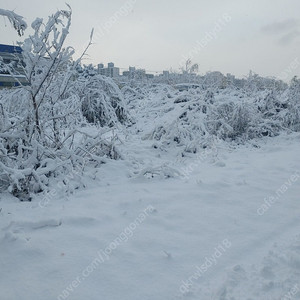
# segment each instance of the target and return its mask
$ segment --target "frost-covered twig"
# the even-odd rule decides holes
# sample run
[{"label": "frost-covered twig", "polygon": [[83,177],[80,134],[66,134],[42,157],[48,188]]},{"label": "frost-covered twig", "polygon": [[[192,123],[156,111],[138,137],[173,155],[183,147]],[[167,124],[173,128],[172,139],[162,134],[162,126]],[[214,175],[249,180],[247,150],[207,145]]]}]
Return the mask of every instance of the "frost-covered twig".
[{"label": "frost-covered twig", "polygon": [[1,15],[8,18],[8,19],[13,26],[16,31],[18,32],[19,36],[22,36],[27,27],[27,25],[22,16],[19,15],[14,12],[9,10],[5,10],[0,8],[0,15]]}]

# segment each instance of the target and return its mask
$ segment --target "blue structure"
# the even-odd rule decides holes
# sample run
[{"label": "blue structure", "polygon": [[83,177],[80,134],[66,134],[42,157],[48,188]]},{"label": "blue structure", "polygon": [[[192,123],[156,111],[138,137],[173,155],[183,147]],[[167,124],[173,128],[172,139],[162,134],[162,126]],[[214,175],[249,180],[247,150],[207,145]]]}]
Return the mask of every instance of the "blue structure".
[{"label": "blue structure", "polygon": [[13,54],[17,53],[21,54],[22,52],[22,48],[18,46],[14,46],[10,45],[0,44],[0,53],[8,53]]},{"label": "blue structure", "polygon": [[[20,85],[20,84],[27,84],[26,79],[24,75],[22,59],[22,48],[18,46],[0,44],[0,55],[1,59],[0,66],[0,88],[8,88]],[[5,67],[7,64],[13,65],[14,70],[14,74],[12,77]],[[2,64],[2,69],[1,67]]]}]

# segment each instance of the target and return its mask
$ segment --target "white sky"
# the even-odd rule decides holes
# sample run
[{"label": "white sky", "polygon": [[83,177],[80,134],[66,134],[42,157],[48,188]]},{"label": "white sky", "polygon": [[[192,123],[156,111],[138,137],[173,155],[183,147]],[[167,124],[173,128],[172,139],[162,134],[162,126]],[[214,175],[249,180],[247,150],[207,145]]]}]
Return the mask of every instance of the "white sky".
[{"label": "white sky", "polygon": [[[225,74],[229,72],[238,76],[247,75],[250,69],[264,76],[278,76],[284,72],[291,78],[294,74],[300,76],[300,57],[298,62],[300,43],[300,20],[299,16],[300,0],[183,0],[107,0],[69,0],[73,13],[72,25],[68,43],[80,53],[87,42],[90,34],[91,28],[95,27],[94,44],[89,51],[90,58],[84,62],[96,64],[102,62],[106,64],[111,61],[121,68],[126,68],[130,65],[156,71],[168,70],[172,68],[177,71],[184,57],[188,57],[191,50],[198,47],[198,51],[192,52],[192,61],[199,64],[199,72],[203,74],[207,71],[220,71]],[[35,0],[0,0],[0,8],[12,10],[25,17],[29,26],[36,17],[46,18],[58,9],[65,9],[65,0],[53,0],[49,1]],[[0,16],[0,43],[12,44],[19,39],[16,33],[5,19]],[[217,30],[215,37],[206,40],[206,46],[203,42],[208,33]],[[224,20],[224,14],[230,16],[230,20]],[[221,25],[216,28],[216,21]],[[201,41],[203,47],[199,47]]]}]

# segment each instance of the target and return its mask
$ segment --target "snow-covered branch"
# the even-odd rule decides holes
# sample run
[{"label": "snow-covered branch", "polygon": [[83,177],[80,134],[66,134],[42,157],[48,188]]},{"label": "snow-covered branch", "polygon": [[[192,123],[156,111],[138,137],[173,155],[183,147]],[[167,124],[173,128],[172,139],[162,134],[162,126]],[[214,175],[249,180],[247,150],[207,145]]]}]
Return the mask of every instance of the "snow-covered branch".
[{"label": "snow-covered branch", "polygon": [[0,15],[1,15],[8,18],[8,19],[16,31],[18,32],[19,36],[22,36],[27,27],[27,25],[22,16],[19,15],[14,12],[9,10],[5,10],[0,8]]}]

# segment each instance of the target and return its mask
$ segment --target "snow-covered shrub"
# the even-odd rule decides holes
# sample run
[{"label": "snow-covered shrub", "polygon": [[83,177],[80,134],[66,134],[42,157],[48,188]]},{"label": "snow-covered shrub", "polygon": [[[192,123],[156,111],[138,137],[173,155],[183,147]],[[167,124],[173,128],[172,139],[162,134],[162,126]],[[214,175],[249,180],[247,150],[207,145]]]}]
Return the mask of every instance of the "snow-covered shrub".
[{"label": "snow-covered shrub", "polygon": [[283,117],[283,125],[295,131],[300,131],[300,80],[295,77],[294,77],[291,82],[287,97],[287,100],[285,104],[286,108],[286,112],[284,116]]},{"label": "snow-covered shrub", "polygon": [[269,118],[264,118],[263,114],[258,109],[256,105],[251,101],[240,101],[236,99],[232,101],[221,103],[217,103],[213,106],[207,119],[207,126],[209,133],[225,140],[240,142],[244,142],[251,139],[264,136],[274,136],[278,134],[280,130],[280,125],[277,120]]},{"label": "snow-covered shrub", "polygon": [[147,97],[147,93],[146,89],[143,90],[139,88],[128,86],[130,85],[126,85],[121,88],[121,92],[123,96],[128,107],[128,108],[133,109],[135,108],[136,102],[138,100],[140,102],[146,98]]},{"label": "snow-covered shrub", "polygon": [[96,76],[89,77],[79,84],[79,88],[78,92],[80,96],[82,104],[82,108],[83,114],[87,121],[91,123],[98,123],[102,126],[107,126],[111,127],[118,123],[125,124],[129,122],[130,120],[129,114],[122,94],[119,88],[111,78],[106,77],[99,75],[94,75]]},{"label": "snow-covered shrub", "polygon": [[160,119],[156,124],[154,128],[152,128],[150,132],[146,134],[145,138],[154,139],[168,145],[179,146],[184,146],[184,151],[196,153],[201,148],[206,147],[210,138],[207,131],[206,124],[206,116],[211,104],[206,102],[205,93],[199,90],[193,90],[193,91],[178,93],[174,91],[172,96],[169,90],[166,95],[160,96],[164,99],[160,99],[152,106],[157,107],[160,102],[161,111],[156,113],[156,117]]},{"label": "snow-covered shrub", "polygon": [[250,121],[249,110],[242,104],[235,105],[235,102],[227,102],[223,103],[217,103],[212,109],[209,114],[207,122],[210,134],[216,135],[220,138],[225,139],[234,139],[241,135],[245,134],[249,126]]},{"label": "snow-covered shrub", "polygon": [[[105,160],[99,157],[119,158],[118,154],[114,144],[115,139],[105,131],[89,129],[82,112],[82,102],[80,96],[75,92],[78,85],[76,77],[76,70],[81,58],[76,61],[72,61],[73,48],[63,46],[71,25],[71,10],[59,10],[44,23],[39,17],[32,23],[33,35],[26,39],[22,45],[24,65],[24,72],[29,85],[12,90],[1,90],[0,95],[0,177],[2,181],[6,180],[9,191],[20,198],[25,200],[30,198],[30,193],[47,190],[50,178],[57,177],[58,179],[73,172],[83,171],[87,164],[99,165]],[[105,116],[107,124],[110,117],[122,117],[122,107],[118,107],[117,99],[112,99],[111,105],[115,109],[114,113],[109,111]]]}]

